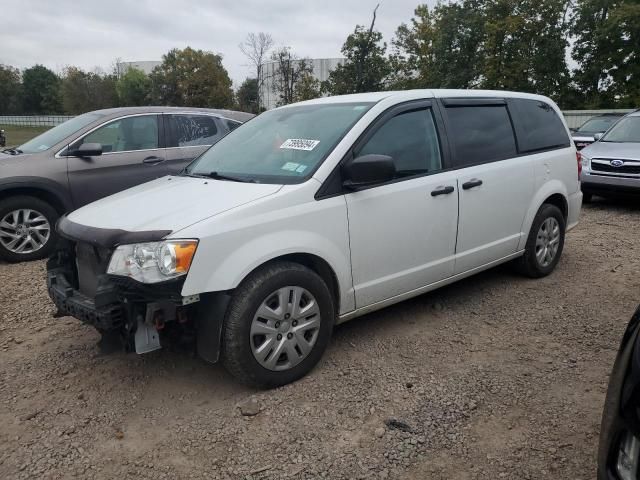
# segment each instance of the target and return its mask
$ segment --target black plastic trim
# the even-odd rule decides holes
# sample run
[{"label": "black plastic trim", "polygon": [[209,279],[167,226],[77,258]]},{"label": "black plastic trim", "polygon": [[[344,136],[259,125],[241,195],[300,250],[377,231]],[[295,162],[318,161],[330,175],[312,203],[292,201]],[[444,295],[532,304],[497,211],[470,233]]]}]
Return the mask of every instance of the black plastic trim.
[{"label": "black plastic trim", "polygon": [[454,98],[450,97],[448,98],[442,98],[440,99],[442,103],[445,107],[454,107],[477,106],[491,106],[506,105],[507,103],[506,98],[494,97],[480,97],[482,98],[474,97],[466,97]]},{"label": "black plastic trim", "polygon": [[85,242],[95,246],[110,249],[122,244],[159,241],[163,239],[173,231],[169,230],[141,231],[132,232],[119,229],[105,229],[83,225],[70,221],[66,214],[58,220],[56,228],[57,232],[63,237],[75,241]]}]

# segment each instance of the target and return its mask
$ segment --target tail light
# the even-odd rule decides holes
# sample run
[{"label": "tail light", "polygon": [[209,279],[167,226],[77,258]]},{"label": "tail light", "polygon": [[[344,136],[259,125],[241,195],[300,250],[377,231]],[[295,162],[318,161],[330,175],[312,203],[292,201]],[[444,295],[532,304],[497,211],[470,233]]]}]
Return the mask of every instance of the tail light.
[{"label": "tail light", "polygon": [[580,177],[582,170],[582,156],[580,152],[578,150],[576,153],[577,162],[578,176],[579,177]]}]

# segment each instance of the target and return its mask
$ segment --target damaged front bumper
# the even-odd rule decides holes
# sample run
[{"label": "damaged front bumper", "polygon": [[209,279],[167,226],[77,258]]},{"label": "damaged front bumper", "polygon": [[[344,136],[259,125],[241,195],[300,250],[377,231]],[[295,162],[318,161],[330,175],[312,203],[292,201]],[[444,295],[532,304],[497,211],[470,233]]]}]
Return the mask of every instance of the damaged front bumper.
[{"label": "damaged front bumper", "polygon": [[154,284],[144,284],[126,277],[110,275],[106,272],[111,253],[117,244],[117,238],[110,238],[108,242],[96,243],[95,239],[100,237],[99,229],[85,227],[81,230],[64,217],[57,228],[63,238],[59,248],[47,261],[47,286],[49,295],[58,310],[57,316],[71,316],[97,329],[103,336],[118,337],[127,351],[146,353],[170,344],[186,347],[196,346],[199,354],[207,361],[214,362],[218,360],[222,321],[229,297],[223,293],[213,293],[183,297],[181,293],[184,277]]}]

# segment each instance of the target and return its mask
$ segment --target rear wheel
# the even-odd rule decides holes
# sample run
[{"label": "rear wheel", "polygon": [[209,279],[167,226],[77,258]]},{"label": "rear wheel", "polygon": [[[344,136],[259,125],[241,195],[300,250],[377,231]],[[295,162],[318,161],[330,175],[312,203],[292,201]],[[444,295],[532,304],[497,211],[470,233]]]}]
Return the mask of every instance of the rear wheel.
[{"label": "rear wheel", "polygon": [[0,201],[0,259],[10,262],[16,262],[34,260],[47,257],[52,251],[55,246],[57,238],[55,231],[55,224],[59,216],[53,207],[39,198],[27,196],[16,196]]},{"label": "rear wheel", "polygon": [[251,274],[236,290],[228,307],[223,328],[222,347],[223,362],[228,371],[245,384],[264,388],[280,386],[297,380],[310,371],[319,361],[329,342],[334,322],[333,300],[328,287],[319,275],[304,266],[289,262],[278,262],[266,266]]},{"label": "rear wheel", "polygon": [[517,264],[520,271],[531,278],[537,278],[545,276],[551,273],[557,265],[563,249],[565,236],[565,219],[559,208],[550,204],[543,204],[534,218],[527,241],[524,255],[519,259]]}]

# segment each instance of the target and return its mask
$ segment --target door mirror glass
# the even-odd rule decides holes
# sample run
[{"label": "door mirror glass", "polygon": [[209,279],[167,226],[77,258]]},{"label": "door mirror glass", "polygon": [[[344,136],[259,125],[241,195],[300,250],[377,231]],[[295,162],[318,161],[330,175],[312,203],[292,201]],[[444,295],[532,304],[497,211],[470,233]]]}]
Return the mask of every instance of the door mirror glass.
[{"label": "door mirror glass", "polygon": [[601,133],[598,133],[594,134],[594,139],[595,141],[599,141],[603,136],[605,134]]},{"label": "door mirror glass", "polygon": [[383,183],[394,179],[396,172],[395,164],[393,158],[387,155],[371,154],[365,155],[353,158],[345,164],[342,168],[344,179],[343,185],[347,188],[356,190],[362,187]]},{"label": "door mirror glass", "polygon": [[102,155],[103,151],[102,145],[98,143],[84,143],[76,149],[71,151],[70,154],[71,156],[82,157],[87,157],[98,156]]}]

